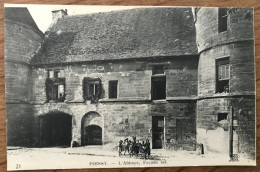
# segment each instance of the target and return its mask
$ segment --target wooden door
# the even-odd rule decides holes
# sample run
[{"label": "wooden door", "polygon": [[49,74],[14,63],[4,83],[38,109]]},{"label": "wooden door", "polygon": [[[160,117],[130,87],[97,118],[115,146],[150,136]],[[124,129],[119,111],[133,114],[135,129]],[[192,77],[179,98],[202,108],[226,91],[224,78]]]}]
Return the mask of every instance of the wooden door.
[{"label": "wooden door", "polygon": [[181,119],[176,119],[176,139],[178,143],[182,143],[184,138],[185,133],[184,126],[184,121]]},{"label": "wooden door", "polygon": [[67,146],[65,147],[70,146],[71,139],[72,135],[72,117],[69,115],[56,113],[58,114],[48,114],[41,117],[40,118],[40,138],[41,145],[42,147]]},{"label": "wooden door", "polygon": [[102,145],[102,128],[96,125],[91,125],[86,127],[85,126],[84,139],[85,145]]},{"label": "wooden door", "polygon": [[152,137],[153,149],[161,149],[163,147],[164,135],[164,117],[162,116],[153,116],[152,119]]}]

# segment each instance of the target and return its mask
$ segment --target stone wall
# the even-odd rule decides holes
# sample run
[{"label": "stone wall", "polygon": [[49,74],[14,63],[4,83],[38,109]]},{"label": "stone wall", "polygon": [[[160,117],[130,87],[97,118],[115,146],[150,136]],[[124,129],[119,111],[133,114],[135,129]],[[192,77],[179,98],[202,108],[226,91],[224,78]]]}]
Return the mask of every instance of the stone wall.
[{"label": "stone wall", "polygon": [[[221,152],[228,155],[229,147],[230,128],[221,126],[218,122],[218,113],[224,113],[228,114],[227,125],[230,125],[231,108],[234,108],[235,123],[233,141],[234,154],[243,154],[251,158],[255,159],[255,86],[254,53],[253,24],[252,18],[248,17],[252,12],[252,9],[237,9],[228,14],[227,25],[227,31],[219,32],[218,27],[218,8],[201,8],[195,13],[197,16],[196,21],[197,43],[200,54],[198,69],[198,90],[197,113],[197,143],[203,143],[207,151],[212,152]],[[216,60],[226,57],[229,58],[230,71],[229,88],[229,93],[217,93],[216,88],[216,82],[217,78],[216,71]]]},{"label": "stone wall", "polygon": [[36,143],[37,143],[32,136],[33,136],[32,127],[33,129],[33,123],[34,119],[32,113],[33,106],[28,104],[12,104],[8,103],[6,104],[7,124],[7,145],[10,146],[28,146],[26,147],[36,146],[35,142]]},{"label": "stone wall", "polygon": [[[164,140],[163,147],[168,149],[177,148],[183,148],[189,150],[194,150],[196,141],[196,129],[195,125],[196,107],[196,103],[189,102],[167,103],[167,102],[156,104],[152,104],[122,103],[119,102],[115,103],[103,103],[93,104],[71,103],[47,103],[43,105],[35,105],[34,112],[35,117],[34,134],[34,138],[39,142],[39,133],[40,128],[39,123],[39,116],[55,112],[61,112],[72,115],[72,138],[80,144],[81,142],[81,125],[84,115],[90,112],[96,112],[101,116],[103,123],[101,127],[103,130],[103,144],[108,145],[111,149],[117,145],[118,141],[136,135],[138,140],[142,141],[148,139],[152,142],[152,116],[165,116],[165,127],[164,132],[165,136]],[[176,141],[176,119],[182,120],[186,127],[185,128],[182,141]]]},{"label": "stone wall", "polygon": [[[177,149],[182,148],[188,150],[195,150],[196,146],[196,101],[173,101],[175,102],[162,103],[164,104],[158,103],[152,104],[149,113],[152,116],[165,116],[165,140],[164,147],[166,148],[173,149],[171,148]],[[181,138],[176,138],[178,137],[177,130],[179,130],[181,135]],[[181,122],[181,125],[178,125],[177,122]]]},{"label": "stone wall", "polygon": [[[34,141],[33,140],[31,131],[32,127],[32,123],[33,116],[32,111],[32,107],[29,103],[31,95],[32,86],[31,81],[31,74],[30,70],[29,61],[33,52],[37,50],[40,45],[42,40],[43,34],[33,26],[30,25],[24,21],[20,21],[15,19],[9,18],[6,15],[5,22],[5,88],[7,127],[7,135],[8,133],[7,142],[7,146],[33,146]],[[28,10],[24,7],[23,10],[29,14]],[[12,12],[17,13],[16,8]],[[29,18],[32,16],[23,16]]]},{"label": "stone wall", "polygon": [[30,26],[24,24],[11,21],[7,18],[5,21],[5,71],[6,83],[5,81],[6,87],[6,102],[25,102],[30,100],[30,93],[31,87],[30,81],[30,66],[28,65],[29,61],[33,54],[41,44],[42,38],[43,35],[39,35],[39,33],[35,31],[35,29]]},{"label": "stone wall", "polygon": [[200,8],[196,14],[196,24],[195,22],[196,30],[196,37],[198,49],[199,53],[214,46],[226,44],[232,42],[248,40],[253,40],[253,25],[252,18],[248,17],[247,16],[254,12],[252,8],[241,8],[233,12],[228,15],[227,27],[227,31],[221,32],[219,34],[218,27],[218,8]]},{"label": "stone wall", "polygon": [[234,153],[240,153],[250,157],[250,158],[254,158],[255,154],[255,100],[254,96],[249,97],[229,98],[224,98],[206,99],[198,101],[197,106],[197,142],[204,144],[206,153],[211,152],[219,152],[227,154],[229,153],[229,129],[225,130],[218,121],[218,113],[228,113],[229,120],[231,116],[231,108],[233,108],[233,115],[234,123],[234,138],[233,145]]},{"label": "stone wall", "polygon": [[[73,64],[64,66],[46,67],[46,68],[34,66],[32,74],[34,82],[33,87],[33,97],[35,121],[34,138],[39,140],[39,124],[38,117],[54,111],[69,114],[73,116],[72,128],[73,138],[79,143],[81,143],[81,122],[85,114],[92,112],[97,112],[102,117],[103,123],[103,144],[110,145],[111,148],[116,145],[119,140],[136,135],[139,140],[144,140],[148,139],[152,142],[152,116],[165,116],[165,122],[164,137],[163,148],[169,148],[182,147],[188,150],[195,150],[196,134],[195,120],[196,112],[196,101],[182,100],[183,96],[187,99],[192,98],[197,95],[197,57],[184,57],[178,57],[162,58],[159,60],[146,59],[148,60],[102,62]],[[63,69],[66,81],[66,102],[55,102],[45,103],[46,99],[45,84],[48,69]],[[167,94],[166,98],[170,101],[151,101],[151,86],[152,66],[157,64],[165,65],[166,85]],[[92,103],[89,101],[84,102],[82,95],[82,81],[84,77],[97,77],[101,78],[103,92],[101,98],[98,103]],[[118,80],[118,85],[119,93],[117,99],[108,99],[108,84],[110,80]],[[177,119],[183,122],[183,132],[181,141],[176,141],[176,121]]]},{"label": "stone wall", "polygon": [[45,82],[47,75],[48,69],[62,69],[64,72],[66,83],[66,101],[76,101],[83,102],[82,82],[84,77],[97,77],[101,78],[103,92],[102,93],[101,99],[108,99],[108,84],[110,80],[118,80],[118,87],[119,91],[118,95],[118,99],[134,99],[151,100],[151,83],[152,69],[153,65],[157,65],[160,64],[165,66],[166,84],[166,97],[182,97],[197,96],[197,56],[189,56],[177,57],[163,58],[160,60],[141,60],[104,62],[70,64],[65,66],[35,67],[32,74],[33,80],[33,101],[36,103],[42,103],[46,101]]},{"label": "stone wall", "polygon": [[254,67],[254,45],[253,41],[246,41],[244,42],[240,42],[228,44],[221,46],[215,47],[207,51],[202,52],[200,56],[199,64],[198,69],[199,72],[198,77],[198,96],[202,97],[205,96],[212,96],[216,94],[216,60],[225,57],[229,57],[230,71],[230,75],[229,90],[230,94],[250,94],[254,93],[255,88]]}]

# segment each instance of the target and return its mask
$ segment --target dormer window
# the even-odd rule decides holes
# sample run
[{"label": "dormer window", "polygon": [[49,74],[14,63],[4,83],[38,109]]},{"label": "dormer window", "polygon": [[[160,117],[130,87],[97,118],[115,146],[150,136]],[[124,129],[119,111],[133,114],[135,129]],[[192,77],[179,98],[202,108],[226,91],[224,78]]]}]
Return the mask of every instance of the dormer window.
[{"label": "dormer window", "polygon": [[60,102],[64,102],[65,98],[65,83],[64,70],[48,70],[48,77],[46,80],[46,92],[47,102],[52,101]]},{"label": "dormer window", "polygon": [[101,80],[100,78],[94,78],[84,77],[83,82],[83,98],[86,102],[86,100],[91,100],[92,104],[93,103],[99,102],[97,101],[99,100],[102,93],[102,89]]}]

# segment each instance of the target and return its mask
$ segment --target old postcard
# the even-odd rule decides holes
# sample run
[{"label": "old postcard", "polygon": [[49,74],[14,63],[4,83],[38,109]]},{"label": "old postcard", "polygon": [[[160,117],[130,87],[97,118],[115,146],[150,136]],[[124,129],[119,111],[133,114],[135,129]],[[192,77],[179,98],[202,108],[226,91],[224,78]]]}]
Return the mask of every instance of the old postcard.
[{"label": "old postcard", "polygon": [[252,8],[178,7],[107,6],[24,5],[16,4],[5,4],[5,74],[6,96],[7,138],[7,158],[8,170],[43,169],[100,168],[191,166],[211,166],[220,165],[237,166],[256,166],[256,140],[255,85],[254,40],[253,20],[254,12]]}]

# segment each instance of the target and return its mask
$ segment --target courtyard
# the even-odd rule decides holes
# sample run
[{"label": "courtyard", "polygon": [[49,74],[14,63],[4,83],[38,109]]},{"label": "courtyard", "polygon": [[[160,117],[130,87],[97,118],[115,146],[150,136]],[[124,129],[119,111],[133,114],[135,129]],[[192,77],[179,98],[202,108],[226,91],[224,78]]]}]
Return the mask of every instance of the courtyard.
[{"label": "courtyard", "polygon": [[7,153],[8,165],[8,169],[12,170],[33,169],[55,169],[78,168],[115,168],[138,167],[148,167],[171,166],[199,166],[197,165],[206,166],[223,164],[230,165],[254,165],[255,161],[244,157],[239,157],[238,162],[230,162],[229,156],[218,153],[206,152],[203,155],[199,154],[199,151],[173,150],[157,149],[152,149],[150,159],[145,159],[141,157],[131,157],[127,154],[119,157],[117,152],[116,147],[112,149],[105,145],[103,146],[89,146],[73,148],[32,148],[12,147],[8,147]]}]

